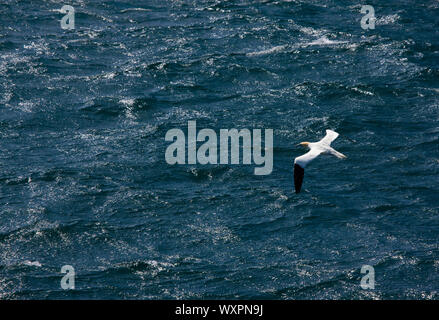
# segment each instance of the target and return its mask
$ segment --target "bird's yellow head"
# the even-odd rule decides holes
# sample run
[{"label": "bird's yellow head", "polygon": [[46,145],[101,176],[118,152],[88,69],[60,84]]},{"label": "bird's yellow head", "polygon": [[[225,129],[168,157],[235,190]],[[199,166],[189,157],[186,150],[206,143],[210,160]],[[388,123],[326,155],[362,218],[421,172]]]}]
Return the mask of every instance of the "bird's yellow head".
[{"label": "bird's yellow head", "polygon": [[311,143],[307,142],[300,142],[302,143],[298,144],[304,147],[309,147],[309,144]]}]

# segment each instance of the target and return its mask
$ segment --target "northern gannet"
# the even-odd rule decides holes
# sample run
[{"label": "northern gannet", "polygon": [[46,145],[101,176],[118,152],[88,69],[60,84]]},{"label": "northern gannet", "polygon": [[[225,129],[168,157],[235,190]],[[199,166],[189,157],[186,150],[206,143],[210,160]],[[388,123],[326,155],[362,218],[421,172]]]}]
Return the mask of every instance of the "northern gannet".
[{"label": "northern gannet", "polygon": [[324,138],[317,142],[312,143],[308,142],[302,142],[299,144],[310,149],[307,153],[294,159],[294,178],[295,192],[298,193],[300,192],[303,180],[304,174],[304,169],[310,162],[316,158],[321,154],[330,154],[342,159],[347,157],[343,154],[330,147],[331,142],[335,140],[339,135],[337,132],[330,130],[326,130],[326,134]]}]

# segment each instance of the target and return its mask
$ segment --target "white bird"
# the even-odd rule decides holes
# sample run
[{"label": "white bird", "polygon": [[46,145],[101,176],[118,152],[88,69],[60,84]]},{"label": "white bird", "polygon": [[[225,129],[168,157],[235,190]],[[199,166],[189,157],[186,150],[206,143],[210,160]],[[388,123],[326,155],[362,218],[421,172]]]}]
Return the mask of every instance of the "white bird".
[{"label": "white bird", "polygon": [[346,156],[329,146],[339,135],[337,132],[330,130],[326,130],[326,134],[324,138],[317,142],[312,143],[308,142],[302,142],[299,144],[310,149],[307,153],[294,159],[294,176],[295,192],[298,193],[300,192],[303,180],[304,174],[304,170],[307,165],[321,154],[328,154],[333,155],[341,159],[347,158]]}]

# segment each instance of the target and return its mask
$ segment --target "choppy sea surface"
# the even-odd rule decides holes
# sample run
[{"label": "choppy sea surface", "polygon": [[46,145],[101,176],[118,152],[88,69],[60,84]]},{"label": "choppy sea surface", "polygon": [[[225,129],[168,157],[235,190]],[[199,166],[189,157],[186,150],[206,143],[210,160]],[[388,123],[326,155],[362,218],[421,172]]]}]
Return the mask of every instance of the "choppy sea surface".
[{"label": "choppy sea surface", "polygon": [[[253,299],[439,299],[439,124],[439,1],[367,1],[375,8],[376,29],[364,30],[360,26],[362,2],[317,0],[263,1],[176,0],[144,1],[5,1],[0,2],[0,298],[5,299]],[[274,167],[271,175],[255,176],[252,165],[170,165],[165,162],[166,132],[174,127],[186,130],[188,120],[196,120],[198,128],[270,128],[274,130]],[[293,193],[293,159],[305,151],[296,146],[301,141],[318,141],[329,127],[341,134],[332,146],[349,157],[345,160],[320,158],[307,167],[302,194]],[[75,290],[63,290],[60,285],[62,265],[72,265],[76,271]],[[363,290],[360,285],[362,265],[372,265],[375,270],[375,290]],[[75,7],[75,30],[63,30],[60,25],[64,3]]]}]

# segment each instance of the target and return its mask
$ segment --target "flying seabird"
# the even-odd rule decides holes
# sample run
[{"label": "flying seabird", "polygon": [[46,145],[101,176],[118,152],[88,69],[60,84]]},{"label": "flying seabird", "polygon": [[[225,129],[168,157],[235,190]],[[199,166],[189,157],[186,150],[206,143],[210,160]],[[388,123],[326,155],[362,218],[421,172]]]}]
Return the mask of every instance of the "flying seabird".
[{"label": "flying seabird", "polygon": [[303,180],[304,174],[304,170],[307,165],[321,154],[330,154],[342,159],[347,157],[343,154],[330,147],[331,142],[335,140],[339,135],[337,132],[330,130],[326,130],[326,134],[324,138],[317,142],[312,143],[308,142],[302,142],[299,144],[310,149],[307,153],[294,159],[294,178],[295,192],[298,193],[300,192]]}]

